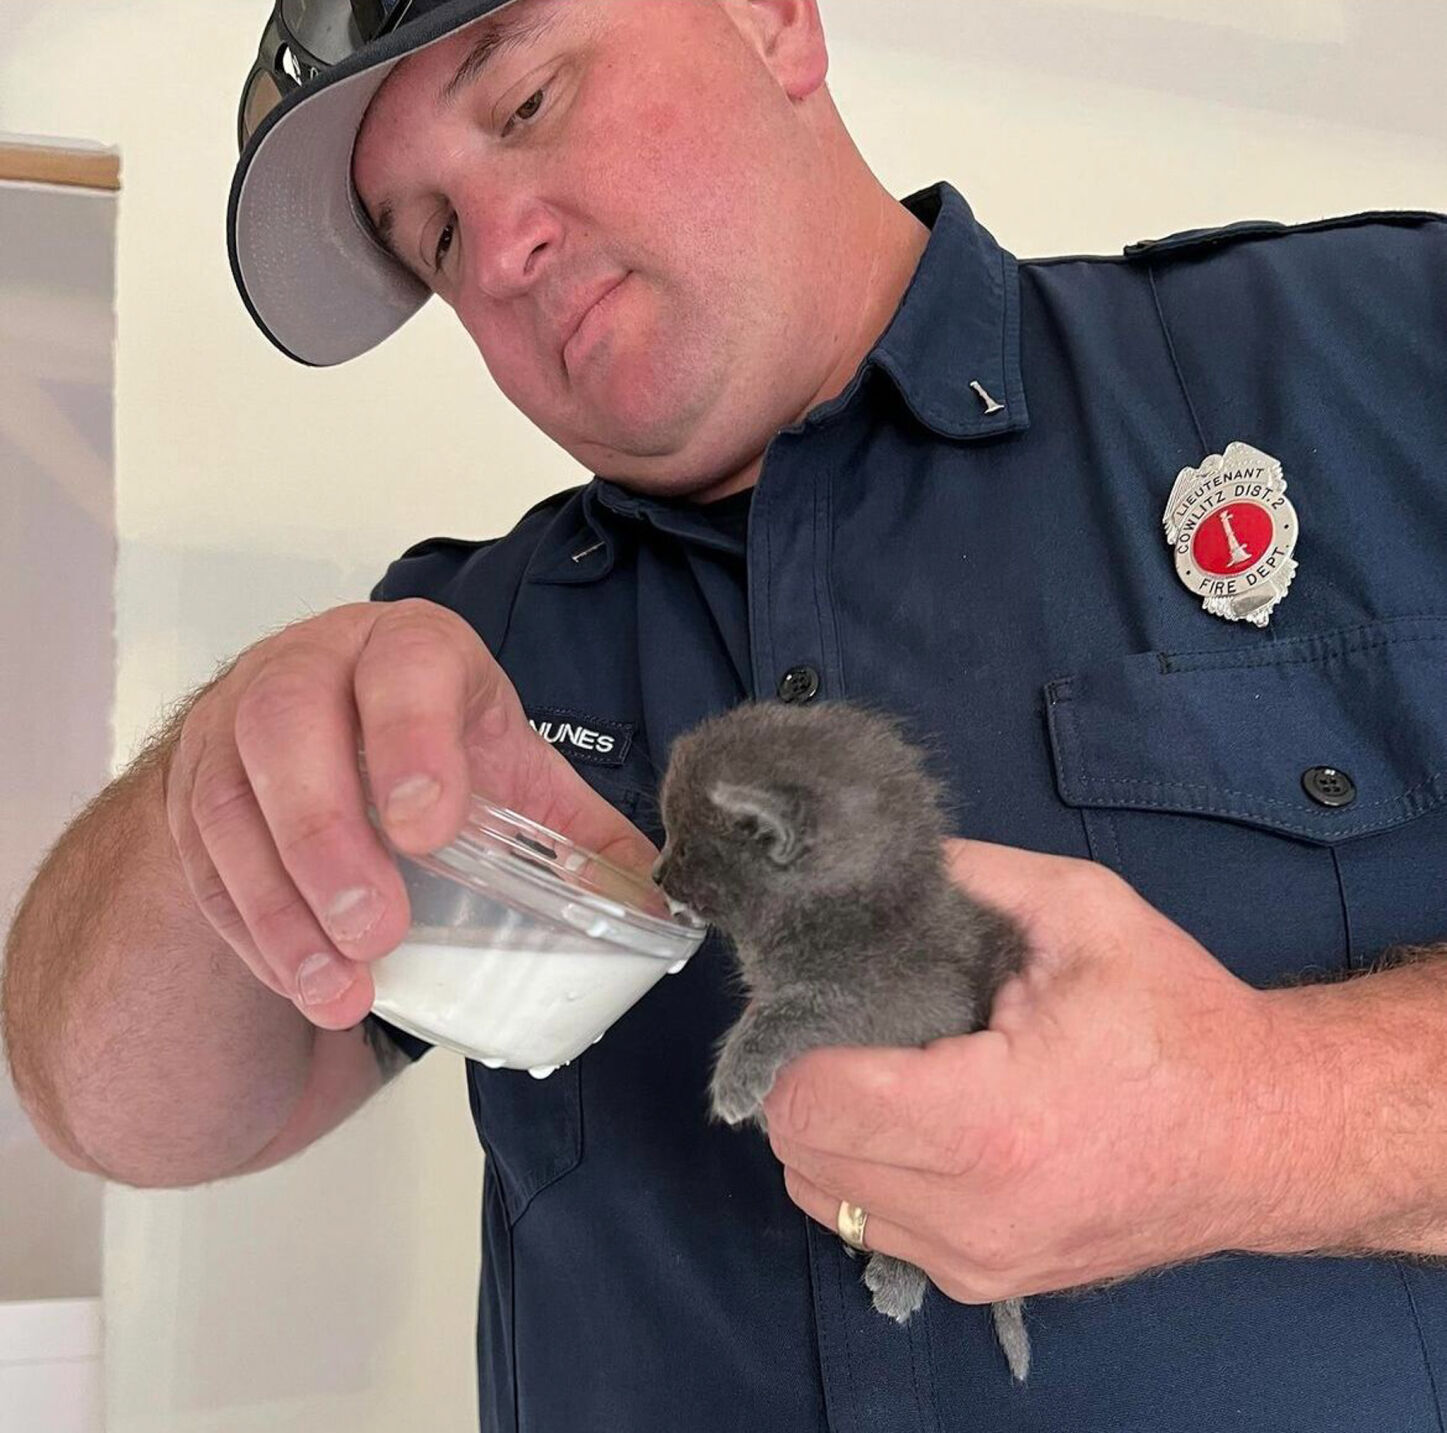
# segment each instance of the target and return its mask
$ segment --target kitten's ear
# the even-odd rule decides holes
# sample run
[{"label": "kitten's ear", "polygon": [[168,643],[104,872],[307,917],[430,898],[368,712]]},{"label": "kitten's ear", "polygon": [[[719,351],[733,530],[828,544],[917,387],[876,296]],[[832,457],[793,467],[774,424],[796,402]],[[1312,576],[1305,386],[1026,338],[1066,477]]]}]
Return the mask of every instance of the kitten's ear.
[{"label": "kitten's ear", "polygon": [[781,866],[789,865],[802,853],[803,845],[800,815],[797,802],[783,792],[719,781],[710,789],[710,797],[719,808],[737,821],[741,828],[764,845],[770,860]]}]

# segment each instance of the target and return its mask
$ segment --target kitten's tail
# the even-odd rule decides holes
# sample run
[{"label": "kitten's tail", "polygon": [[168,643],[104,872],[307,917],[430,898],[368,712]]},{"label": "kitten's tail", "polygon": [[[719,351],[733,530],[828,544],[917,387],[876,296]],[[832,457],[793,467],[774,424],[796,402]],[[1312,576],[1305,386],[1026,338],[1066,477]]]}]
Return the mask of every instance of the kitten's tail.
[{"label": "kitten's tail", "polygon": [[1028,1375],[1030,1359],[1029,1337],[1024,1324],[1023,1299],[1016,1298],[993,1304],[991,1310],[997,1338],[1004,1353],[1012,1375],[1017,1382],[1023,1383]]}]

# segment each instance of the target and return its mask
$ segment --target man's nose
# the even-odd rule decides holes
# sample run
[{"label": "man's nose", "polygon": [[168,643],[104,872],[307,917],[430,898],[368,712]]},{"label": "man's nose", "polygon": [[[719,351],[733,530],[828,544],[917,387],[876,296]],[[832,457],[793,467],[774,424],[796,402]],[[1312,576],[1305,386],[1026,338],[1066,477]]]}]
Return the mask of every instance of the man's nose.
[{"label": "man's nose", "polygon": [[531,196],[503,195],[493,192],[476,200],[471,228],[475,240],[468,255],[472,281],[488,298],[503,300],[514,298],[528,291],[546,271],[551,258],[560,248],[561,230],[557,219],[547,207]]}]

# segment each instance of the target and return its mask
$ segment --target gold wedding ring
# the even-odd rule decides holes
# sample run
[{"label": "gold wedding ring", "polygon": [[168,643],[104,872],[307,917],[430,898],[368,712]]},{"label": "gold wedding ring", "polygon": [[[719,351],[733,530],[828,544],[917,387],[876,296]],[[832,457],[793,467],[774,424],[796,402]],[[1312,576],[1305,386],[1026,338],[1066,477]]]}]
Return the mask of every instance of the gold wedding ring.
[{"label": "gold wedding ring", "polygon": [[838,1234],[845,1243],[860,1251],[867,1251],[865,1240],[866,1225],[869,1217],[866,1209],[842,1200],[836,1218],[836,1226]]}]

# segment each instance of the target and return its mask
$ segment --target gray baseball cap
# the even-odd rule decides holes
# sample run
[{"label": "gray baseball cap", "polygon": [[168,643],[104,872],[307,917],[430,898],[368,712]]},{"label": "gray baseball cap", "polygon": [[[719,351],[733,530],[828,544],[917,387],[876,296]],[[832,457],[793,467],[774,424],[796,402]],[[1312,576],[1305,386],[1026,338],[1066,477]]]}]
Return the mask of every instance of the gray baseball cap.
[{"label": "gray baseball cap", "polygon": [[[249,78],[242,105],[243,148],[232,182],[228,213],[228,245],[234,278],[248,310],[267,337],[291,358],[314,367],[338,364],[366,352],[394,332],[423,305],[431,291],[383,249],[363,211],[350,176],[355,138],[368,105],[393,68],[404,58],[516,0],[413,0],[394,27],[369,42],[359,37],[345,0],[332,0],[336,17],[326,18],[327,0],[277,0],[260,61]],[[316,62],[310,53],[299,67],[282,46],[279,60],[267,40],[275,40],[277,19],[292,20],[292,12],[313,20],[336,61]],[[247,133],[257,77],[267,97],[279,96],[283,84],[291,88]]]}]

